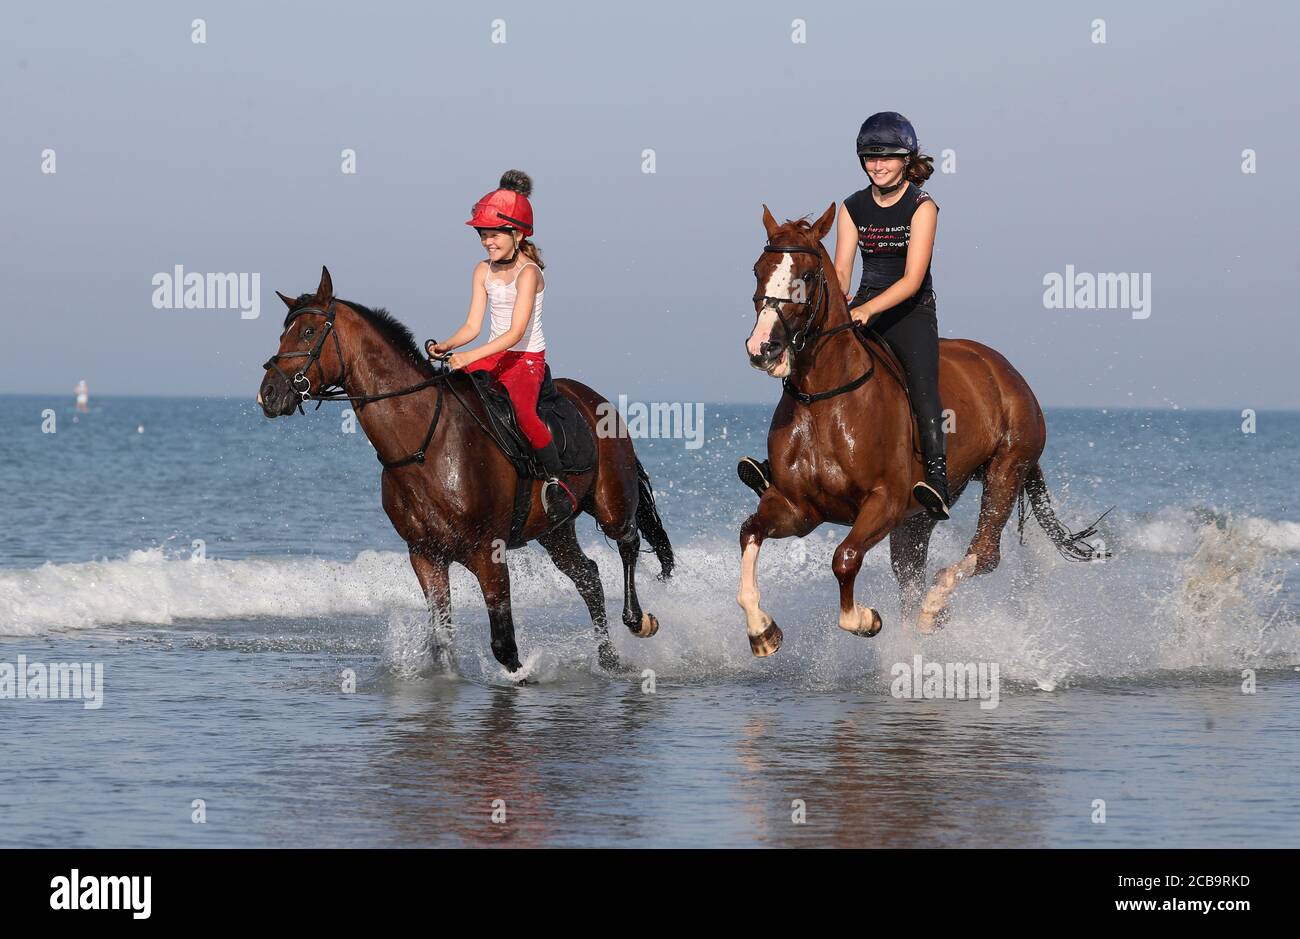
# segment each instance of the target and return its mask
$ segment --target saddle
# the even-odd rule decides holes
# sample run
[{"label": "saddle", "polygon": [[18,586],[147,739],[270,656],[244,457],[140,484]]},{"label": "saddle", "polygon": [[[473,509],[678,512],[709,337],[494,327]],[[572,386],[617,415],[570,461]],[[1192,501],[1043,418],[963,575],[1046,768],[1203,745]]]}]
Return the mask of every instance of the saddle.
[{"label": "saddle", "polygon": [[[479,370],[466,373],[471,380],[470,385],[483,407],[487,420],[484,428],[514,465],[522,480],[545,480],[547,476],[533,448],[520,429],[513,404],[503,386],[487,372]],[[570,398],[559,391],[553,383],[549,365],[546,365],[537,406],[537,414],[551,430],[563,468],[568,475],[589,472],[595,464],[596,453],[595,442],[589,425]]]}]

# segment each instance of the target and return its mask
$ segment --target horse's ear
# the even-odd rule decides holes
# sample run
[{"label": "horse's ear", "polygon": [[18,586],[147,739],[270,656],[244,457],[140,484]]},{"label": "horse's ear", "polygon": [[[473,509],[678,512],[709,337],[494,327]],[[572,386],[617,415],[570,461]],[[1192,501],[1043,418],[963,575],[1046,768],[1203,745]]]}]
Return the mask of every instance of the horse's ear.
[{"label": "horse's ear", "polygon": [[772,238],[776,230],[780,227],[767,206],[763,203],[763,221],[769,241]]},{"label": "horse's ear", "polygon": [[295,300],[282,294],[277,289],[276,293],[279,298],[283,301],[288,309],[292,310],[295,304]]},{"label": "horse's ear", "polygon": [[326,266],[322,266],[322,274],[320,283],[314,299],[317,305],[322,305],[328,303],[334,296],[331,276]]},{"label": "horse's ear", "polygon": [[830,206],[822,216],[816,222],[813,227],[814,234],[819,242],[824,239],[834,222],[837,206],[837,204],[833,201]]}]

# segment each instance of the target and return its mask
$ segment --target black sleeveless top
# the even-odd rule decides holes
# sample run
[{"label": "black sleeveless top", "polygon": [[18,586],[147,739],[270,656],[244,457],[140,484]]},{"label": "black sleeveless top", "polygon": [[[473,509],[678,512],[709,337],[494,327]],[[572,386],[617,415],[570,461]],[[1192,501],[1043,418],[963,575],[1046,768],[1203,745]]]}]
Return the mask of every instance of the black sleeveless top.
[{"label": "black sleeveless top", "polygon": [[[902,278],[905,271],[907,250],[910,242],[911,219],[917,207],[926,201],[933,202],[932,196],[911,182],[901,198],[893,206],[885,207],[878,205],[872,195],[870,186],[851,195],[844,200],[844,205],[858,231],[858,238],[863,270],[859,293],[868,288],[886,288]],[[928,265],[918,293],[933,290],[930,269]]]}]

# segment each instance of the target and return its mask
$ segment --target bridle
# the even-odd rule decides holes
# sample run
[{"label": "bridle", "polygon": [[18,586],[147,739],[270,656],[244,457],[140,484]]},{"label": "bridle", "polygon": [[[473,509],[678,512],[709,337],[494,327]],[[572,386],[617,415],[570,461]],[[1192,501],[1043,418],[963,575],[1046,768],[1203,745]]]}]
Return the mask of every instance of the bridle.
[{"label": "bridle", "polygon": [[[310,306],[291,311],[285,322],[283,336],[300,316],[311,314],[325,316],[325,323],[318,339],[308,352],[277,353],[269,358],[262,368],[274,370],[300,398],[297,406],[300,413],[304,413],[302,403],[313,399],[317,401],[317,411],[325,401],[369,402],[410,394],[438,384],[438,392],[433,417],[420,449],[407,457],[394,461],[387,461],[376,451],[376,457],[387,470],[415,463],[424,464],[427,450],[439,420],[443,404],[442,383],[451,373],[444,363],[443,369],[432,377],[416,384],[396,391],[367,395],[348,395],[343,385],[346,376],[341,344],[334,323],[336,312],[335,301],[332,297],[326,310]],[[334,380],[326,379],[320,363],[320,354],[329,335],[333,335],[340,366],[344,371]],[[307,358],[307,363],[290,377],[278,366],[282,359]],[[322,381],[320,387],[314,392],[308,373],[314,364]]]},{"label": "bridle", "polygon": [[[773,297],[755,292],[753,302],[761,301],[774,312],[789,338],[789,346],[793,353],[801,352],[810,339],[823,341],[837,333],[854,329],[858,324],[852,318],[846,323],[823,330],[814,328],[829,315],[829,292],[820,249],[797,245],[785,246],[768,244],[762,249],[766,253],[801,253],[813,255],[817,260],[816,270],[810,280],[805,274],[804,283],[811,285],[811,295],[803,300]],[[866,372],[851,382],[826,392],[808,393],[799,390],[788,377],[783,380],[783,390],[805,405],[854,390],[871,378],[875,367],[875,359],[869,345],[864,343],[872,362]],[[791,330],[781,310],[783,303],[799,304],[813,310],[800,330]],[[753,270],[757,278],[757,261]]]},{"label": "bridle", "polygon": [[[263,366],[264,370],[273,369],[300,398],[298,409],[302,414],[302,402],[312,399],[312,385],[307,374],[312,366],[316,366],[322,382],[320,392],[324,393],[334,389],[342,390],[345,376],[341,374],[337,380],[331,381],[326,380],[319,359],[326,339],[332,334],[335,340],[336,350],[341,368],[344,361],[337,333],[334,327],[335,302],[332,297],[327,311],[308,306],[291,312],[286,321],[281,337],[287,332],[297,318],[308,313],[325,316],[325,323],[319,336],[311,350],[304,352],[277,353],[269,358]],[[296,371],[290,379],[278,365],[282,359],[307,357],[307,364]],[[329,397],[320,397],[321,401],[333,399]]]},{"label": "bridle", "polygon": [[[826,289],[826,280],[819,250],[798,245],[792,246],[766,245],[763,249],[764,253],[803,253],[812,255],[817,258],[816,272],[808,272],[813,276],[804,278],[803,283],[810,288],[810,294],[806,299],[796,300],[789,297],[782,298],[756,293],[753,298],[754,302],[761,302],[772,309],[789,337],[790,348],[796,352],[802,351],[812,333],[812,327],[829,311],[829,295]],[[792,330],[781,311],[782,303],[796,303],[813,310],[820,299],[820,310],[811,313],[801,330]],[[757,278],[757,262],[753,269]]]}]

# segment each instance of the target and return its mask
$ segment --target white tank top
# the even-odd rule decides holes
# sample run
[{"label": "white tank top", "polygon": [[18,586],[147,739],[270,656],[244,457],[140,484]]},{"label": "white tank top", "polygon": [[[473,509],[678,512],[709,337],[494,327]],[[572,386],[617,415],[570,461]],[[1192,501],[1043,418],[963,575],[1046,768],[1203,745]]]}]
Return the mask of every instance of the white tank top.
[{"label": "white tank top", "polygon": [[[517,292],[516,281],[519,273],[528,266],[540,267],[531,261],[520,267],[511,282],[495,282],[491,276],[492,272],[489,265],[485,274],[484,286],[488,297],[490,317],[490,330],[489,341],[507,333],[511,327]],[[543,289],[536,292],[532,313],[521,340],[511,347],[509,351],[540,352],[545,350],[546,345],[542,329]]]}]

